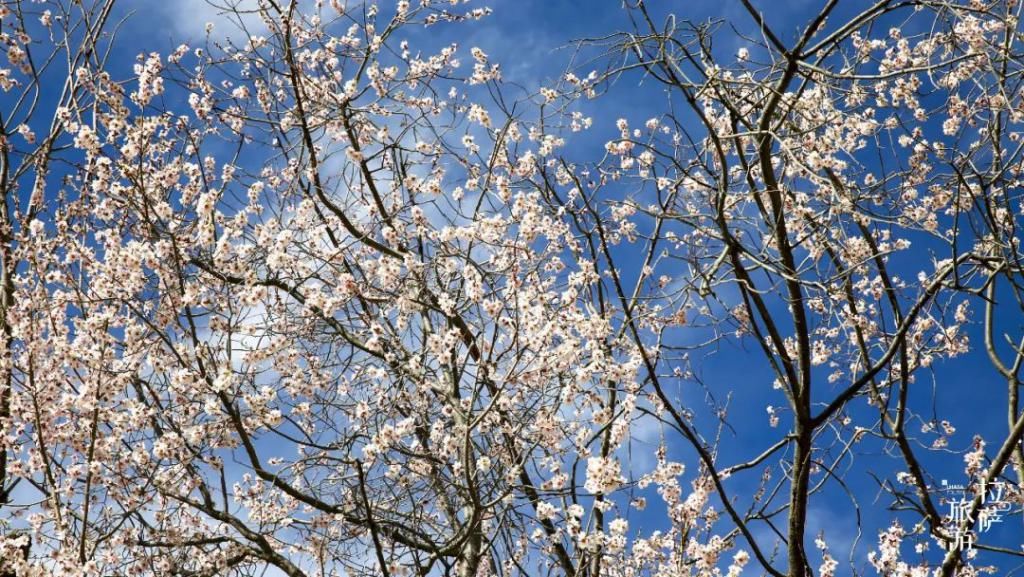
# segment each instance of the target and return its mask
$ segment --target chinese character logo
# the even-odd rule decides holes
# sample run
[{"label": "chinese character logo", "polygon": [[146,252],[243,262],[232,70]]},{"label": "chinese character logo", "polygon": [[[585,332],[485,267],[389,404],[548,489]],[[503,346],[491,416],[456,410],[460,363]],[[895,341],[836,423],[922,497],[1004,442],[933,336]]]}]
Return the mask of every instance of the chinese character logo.
[{"label": "chinese character logo", "polygon": [[948,544],[951,551],[971,551],[975,542],[975,533],[969,529],[977,523],[977,533],[987,532],[994,524],[1002,522],[1004,514],[1008,512],[1011,506],[1005,499],[1005,483],[1001,481],[984,483],[976,496],[967,487],[960,485],[949,485],[945,479],[941,483],[944,491],[955,494],[956,498],[949,499],[949,513],[945,518],[946,524],[952,531],[951,539]]}]

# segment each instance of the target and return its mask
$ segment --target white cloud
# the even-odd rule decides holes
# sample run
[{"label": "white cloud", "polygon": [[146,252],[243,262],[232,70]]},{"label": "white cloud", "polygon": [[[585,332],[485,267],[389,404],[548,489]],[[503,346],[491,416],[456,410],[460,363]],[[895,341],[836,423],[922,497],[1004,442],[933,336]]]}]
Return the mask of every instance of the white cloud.
[{"label": "white cloud", "polygon": [[159,8],[180,39],[184,41],[195,42],[206,37],[206,23],[213,23],[213,28],[209,36],[216,40],[230,39],[240,40],[250,35],[264,32],[266,27],[258,12],[258,0],[177,0],[173,2],[160,3]]}]

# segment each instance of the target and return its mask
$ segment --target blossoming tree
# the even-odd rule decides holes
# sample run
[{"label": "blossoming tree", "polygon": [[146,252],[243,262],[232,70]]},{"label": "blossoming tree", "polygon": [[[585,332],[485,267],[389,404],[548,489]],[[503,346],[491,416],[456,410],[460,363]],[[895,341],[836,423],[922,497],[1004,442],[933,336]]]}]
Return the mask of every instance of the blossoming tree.
[{"label": "blossoming tree", "polygon": [[[744,22],[689,23],[636,1],[622,10],[628,30],[578,45],[591,61],[532,92],[504,83],[499,62],[459,41],[492,10],[466,2],[259,1],[225,6],[229,37],[208,26],[206,41],[139,55],[131,73],[117,69],[114,1],[3,2],[2,118],[0,312],[4,358],[0,397],[0,568],[14,575],[563,576],[972,575],[1024,553],[979,532],[1022,498],[1024,418],[1020,404],[1022,281],[1018,235],[1021,101],[1017,2],[882,0],[849,14],[831,0],[790,36],[746,0]],[[953,432],[976,426],[969,415],[928,415],[945,392],[927,386],[929,374],[982,355],[1001,389],[1001,434],[958,443]],[[829,524],[810,530],[816,502],[843,509],[848,523],[885,519],[877,541],[841,566]],[[593,103],[613,103],[640,78],[665,89],[666,107],[593,118]],[[941,478],[964,486],[958,517],[947,515]],[[716,354],[746,367],[742,384],[715,373]]]}]

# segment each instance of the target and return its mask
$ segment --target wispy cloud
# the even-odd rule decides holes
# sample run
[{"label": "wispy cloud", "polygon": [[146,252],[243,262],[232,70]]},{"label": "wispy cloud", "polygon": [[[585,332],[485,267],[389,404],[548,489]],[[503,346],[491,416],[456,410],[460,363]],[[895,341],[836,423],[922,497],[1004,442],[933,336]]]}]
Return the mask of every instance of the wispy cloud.
[{"label": "wispy cloud", "polygon": [[194,42],[205,37],[207,24],[212,24],[211,37],[217,41],[229,38],[243,40],[249,34],[257,34],[263,32],[266,28],[258,12],[258,0],[177,0],[173,2],[155,3],[173,29],[174,36],[181,40]]}]

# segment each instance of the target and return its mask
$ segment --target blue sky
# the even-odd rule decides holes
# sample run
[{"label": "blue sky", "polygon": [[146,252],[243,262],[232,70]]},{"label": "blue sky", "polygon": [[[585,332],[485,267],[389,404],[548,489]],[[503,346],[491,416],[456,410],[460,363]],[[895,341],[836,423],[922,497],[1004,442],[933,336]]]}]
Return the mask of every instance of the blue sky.
[{"label": "blue sky", "polygon": [[[498,0],[489,4],[494,10],[493,16],[470,28],[469,37],[459,38],[460,47],[479,46],[502,66],[504,81],[532,92],[542,83],[551,83],[565,72],[574,58],[573,40],[598,37],[630,27],[619,0]],[[745,460],[763,451],[780,430],[768,428],[765,407],[786,405],[781,393],[770,390],[771,377],[753,342],[728,342],[700,357],[697,368],[704,385],[719,398],[733,391],[729,421],[736,433],[725,433],[718,460],[726,465]],[[865,568],[867,552],[876,546],[877,532],[894,518],[869,471],[883,478],[903,468],[886,454],[882,443],[865,441],[847,478],[848,489],[858,497],[864,532],[851,551],[857,537],[846,492],[834,484],[811,502],[808,524],[808,546],[819,529],[825,531],[835,557],[840,560],[840,575],[851,575],[847,559],[852,558],[856,569]],[[997,443],[1005,432],[1005,385],[977,349],[966,359],[936,363],[931,372],[921,372],[913,394],[927,406],[934,399],[935,415],[953,420],[958,429],[950,439],[951,449],[967,448],[975,432]],[[666,95],[662,87],[635,74],[623,77],[603,98],[582,105],[585,113],[595,119],[594,129],[570,142],[570,156],[592,159],[615,134],[614,119],[625,116],[634,126],[665,111]],[[185,39],[200,40],[206,20],[217,20],[217,13],[202,0],[180,0],[153,5],[147,0],[135,0],[126,4],[139,12],[124,31],[123,46],[137,45],[138,51],[167,50]],[[756,26],[737,0],[657,2],[653,10],[696,21],[721,18],[748,34],[756,34]],[[805,0],[781,2],[758,2],[768,22],[785,41],[793,41],[822,2]],[[943,471],[952,481],[963,477],[963,458],[952,453],[920,451],[920,457],[938,477]],[[680,400],[696,412],[704,435],[713,434],[713,420],[705,408],[703,389],[692,383],[679,387]],[[1000,545],[1017,547],[1022,536],[1021,519],[1009,519],[988,533]],[[671,456],[687,465],[686,483],[697,469],[695,454],[682,440],[666,430]],[[634,526],[644,531],[665,526],[654,495],[644,514],[632,513]],[[743,500],[756,488],[760,470],[730,479],[725,487]],[[730,35],[724,27],[715,47],[721,57],[728,58],[748,42]],[[843,1],[831,20],[837,23],[863,7],[865,3]],[[969,334],[973,343],[980,344],[980,302],[974,302],[975,322]],[[647,432],[648,444],[638,443],[635,452],[651,451],[658,433]],[[923,248],[902,265],[914,268],[925,255]],[[1004,328],[1011,332],[1021,329],[1021,319],[1006,319]],[[432,37],[429,29],[422,38],[426,44],[449,41]],[[231,35],[230,27],[218,25],[213,36]],[[164,13],[162,21],[147,16],[154,10]],[[815,567],[820,558],[810,546],[811,560]],[[576,67],[589,56],[586,52],[576,56]],[[121,56],[126,64],[135,56],[126,51]],[[767,530],[754,532],[769,539],[762,546],[771,544]]]},{"label": "blue sky", "polygon": [[[529,92],[560,77],[571,64],[573,39],[597,37],[630,27],[618,0],[497,0],[490,3],[495,15],[470,29],[474,32],[459,41],[461,47],[479,46],[503,67],[505,83],[520,85]],[[763,451],[780,431],[769,427],[765,407],[786,405],[781,393],[772,390],[769,370],[750,342],[728,342],[700,357],[697,367],[704,385],[720,398],[733,391],[729,421],[736,433],[725,432],[718,460],[724,465],[744,461]],[[854,550],[856,535],[844,489],[834,484],[811,502],[807,540],[813,566],[820,560],[811,543],[818,530],[825,530],[835,557],[841,562],[839,575],[851,575],[847,560],[852,555],[856,569],[864,569],[868,551],[875,548],[878,529],[887,526],[895,514],[885,509],[886,496],[878,498],[877,483],[866,471],[888,478],[903,467],[884,454],[886,447],[875,441],[865,441],[847,478],[848,490],[858,496],[864,531]],[[1005,433],[1005,385],[977,347],[968,358],[936,363],[930,372],[920,372],[913,393],[921,407],[933,403],[938,417],[952,419],[958,430],[950,439],[951,449],[967,448],[975,432],[997,444]],[[201,40],[205,22],[219,17],[203,0],[129,0],[122,5],[123,14],[136,11],[120,34],[121,49],[111,63],[116,76],[127,76],[137,53],[156,50],[165,53],[183,41]],[[634,125],[665,112],[666,96],[663,88],[634,74],[623,77],[604,98],[580,106],[596,122],[593,130],[570,141],[570,155],[581,158],[598,158],[606,140],[615,137],[614,119],[625,116]],[[737,0],[662,1],[655,9],[697,21],[722,17],[749,34],[757,30]],[[761,2],[768,20],[785,40],[793,41],[800,25],[821,5],[818,1]],[[706,436],[714,435],[714,418],[705,411],[704,392],[696,383],[683,383],[679,390],[680,401],[696,412],[698,425]],[[958,454],[921,451],[919,456],[937,476],[945,474],[952,482],[962,480],[964,462]],[[988,534],[996,544],[1018,548],[1024,530],[1018,517],[995,526]],[[666,430],[672,459],[687,464],[685,487],[697,469],[695,454],[681,438]],[[632,514],[634,528],[644,531],[665,526],[656,495],[650,494],[648,511]],[[725,487],[743,503],[755,489],[761,468],[729,480]],[[746,43],[724,31],[716,49],[726,58]],[[970,341],[980,345],[981,301],[975,301]],[[1012,334],[1023,329],[1021,318],[999,319],[999,327]],[[844,0],[833,19],[838,22],[863,4]],[[929,256],[921,249],[900,266],[913,269]],[[656,434],[648,430],[648,445],[637,443],[636,451],[653,451]],[[755,534],[766,539],[761,546],[771,549],[767,530],[757,530]],[[213,35],[232,34],[219,24]],[[423,40],[427,43],[449,40],[431,38],[428,31]],[[1003,568],[1013,567],[1011,562],[994,559]]]},{"label": "blue sky", "polygon": [[[965,357],[940,362],[919,373],[911,395],[911,406],[934,408],[920,411],[921,419],[950,419],[958,431],[949,438],[951,452],[918,450],[918,457],[936,480],[948,478],[951,483],[963,482],[964,462],[959,452],[970,446],[975,433],[987,440],[991,454],[1006,436],[1006,385],[980,349],[982,301],[972,299],[973,317],[968,332],[974,350]],[[506,66],[507,78],[527,83],[561,74],[571,50],[562,48],[570,39],[599,36],[630,27],[618,1],[575,2],[555,1],[494,2],[495,16],[474,41]],[[905,467],[891,456],[893,449],[871,438],[858,445],[856,460],[850,465],[846,489],[833,483],[811,501],[807,532],[809,554],[814,567],[821,560],[811,543],[818,531],[824,530],[833,555],[840,561],[839,575],[850,575],[849,558],[860,572],[866,568],[868,550],[876,549],[878,532],[899,515],[887,510],[887,497],[879,492],[875,477],[890,480]],[[785,406],[781,393],[770,389],[771,376],[750,340],[741,343],[729,342],[701,357],[697,367],[704,384],[719,398],[733,390],[729,421],[736,434],[726,433],[718,456],[724,465],[744,461],[762,452],[779,431],[768,428],[765,405]],[[595,127],[569,154],[601,145],[615,134],[611,125],[620,115],[636,125],[665,111],[666,96],[661,87],[634,74],[621,79],[600,102],[584,105],[587,114],[595,118]],[[756,26],[738,1],[657,2],[653,10],[676,13],[678,17],[698,21],[722,17],[746,34],[756,34]],[[766,20],[785,41],[792,42],[823,2],[756,2],[764,11]],[[1024,537],[1019,508],[1014,515],[984,534],[986,543],[1019,549]],[[916,250],[893,259],[892,268],[908,279],[934,257],[943,258],[947,255],[930,253],[928,240],[919,237]],[[703,402],[704,392],[694,384],[683,385],[680,391],[681,400],[697,413],[704,435],[714,434],[713,421]],[[688,480],[697,469],[695,455],[680,439],[667,432],[674,458],[686,463]],[[760,468],[756,472],[729,480],[725,487],[742,500],[756,489]],[[738,48],[750,45],[724,31],[715,46],[721,58],[731,58]],[[861,2],[841,2],[827,27],[835,27],[868,4]],[[997,318],[997,333],[1020,334],[1022,318]],[[980,563],[993,562],[1005,572],[1019,564],[1016,559],[980,554]],[[847,490],[857,496],[863,529],[859,541]],[[851,414],[863,417],[869,414],[862,399],[851,404]],[[651,510],[635,521],[660,526]],[[908,529],[916,519],[910,515],[899,517]],[[903,548],[908,559],[914,559],[912,543]],[[902,14],[883,24],[898,24]],[[915,422],[910,429],[917,431],[924,422]],[[929,435],[919,435],[924,443],[932,441]],[[755,531],[756,535],[768,537],[767,531]],[[934,546],[928,558],[936,560]],[[996,297],[1011,298],[1004,291]]]}]

